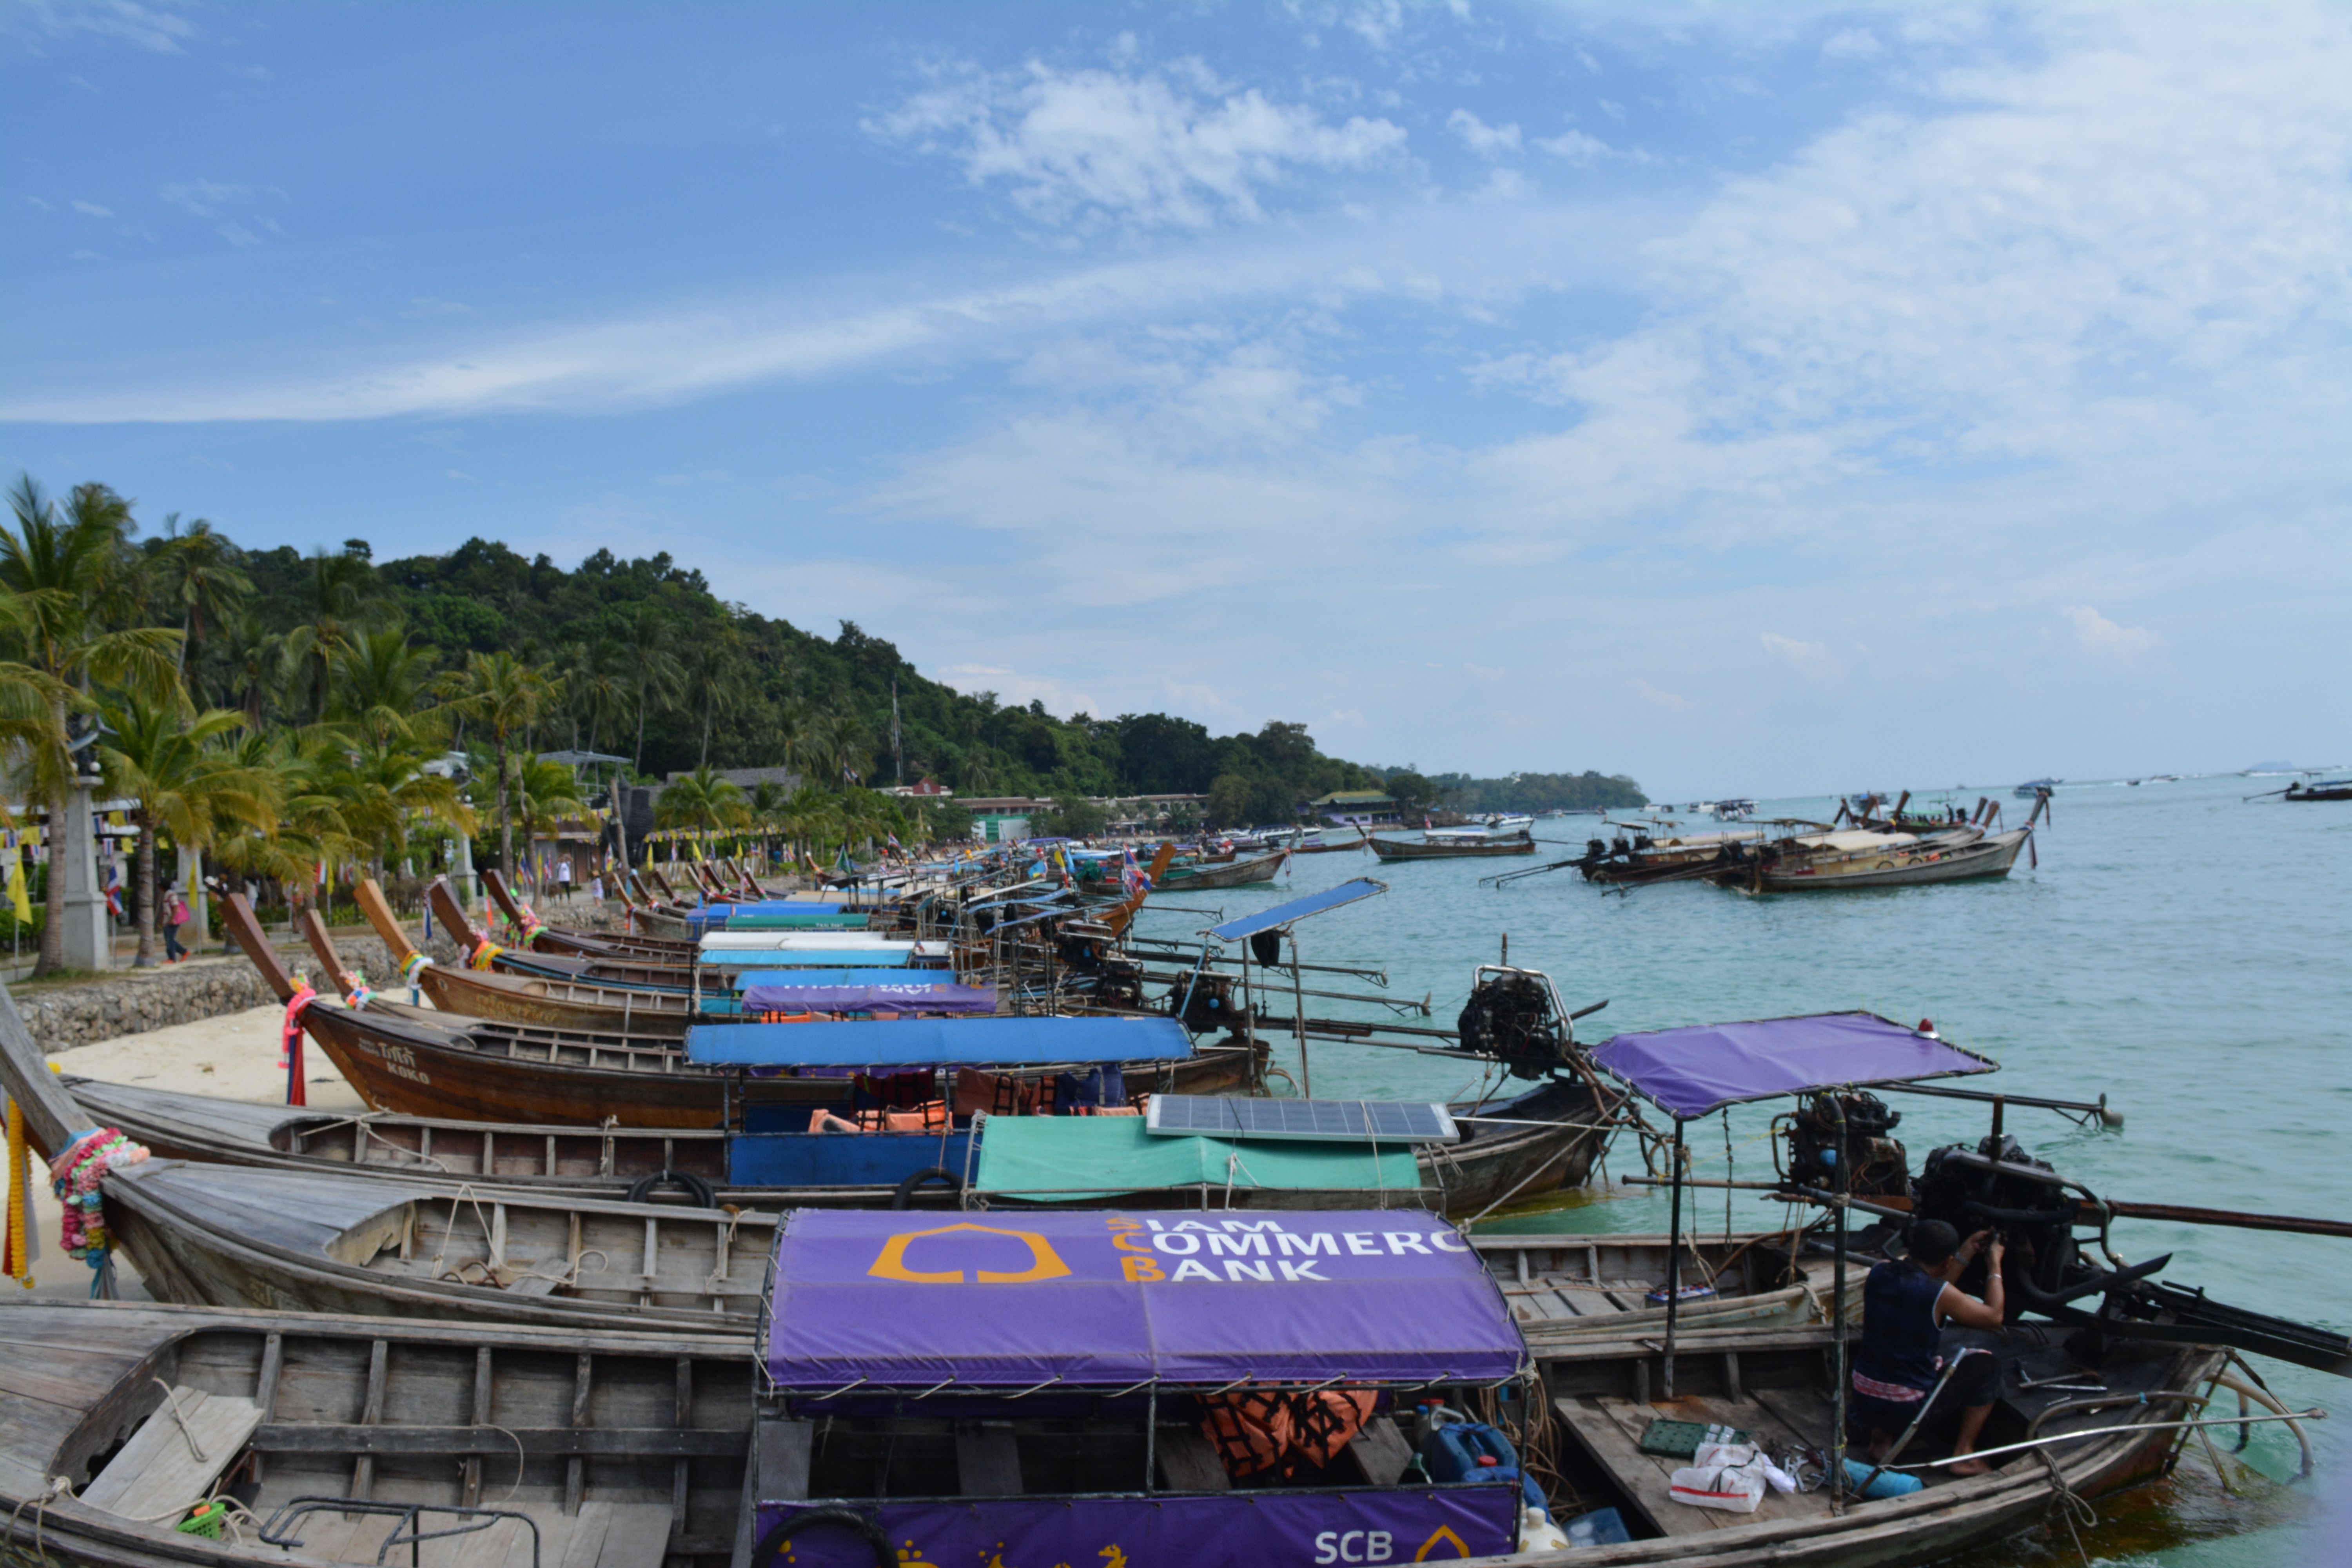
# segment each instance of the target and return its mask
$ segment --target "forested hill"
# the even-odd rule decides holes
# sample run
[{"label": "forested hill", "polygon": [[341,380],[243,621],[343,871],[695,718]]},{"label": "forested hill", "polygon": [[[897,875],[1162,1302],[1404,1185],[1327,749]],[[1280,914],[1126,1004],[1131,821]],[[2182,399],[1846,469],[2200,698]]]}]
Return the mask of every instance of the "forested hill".
[{"label": "forested hill", "polygon": [[299,690],[260,689],[270,647],[325,621],[355,626],[399,626],[444,661],[503,648],[549,670],[568,696],[561,713],[535,737],[541,748],[576,747],[630,756],[652,776],[696,767],[800,766],[823,780],[846,765],[868,784],[887,785],[898,773],[889,745],[892,684],[897,683],[905,782],[930,774],[966,795],[1218,793],[1238,821],[1286,819],[1297,801],[1332,790],[1378,786],[1378,772],[1321,754],[1303,724],[1271,723],[1256,732],[1218,737],[1196,722],[1162,714],[1055,718],[1040,704],[1003,706],[991,691],[966,695],[919,675],[891,643],[845,621],[830,639],[719,600],[700,572],[678,567],[667,553],[628,562],[600,550],[572,571],[478,539],[448,554],[377,561],[365,541],[348,541],[341,552],[306,556],[288,547],[246,553],[243,564],[255,587],[245,614],[198,645],[208,700],[297,708]]},{"label": "forested hill", "polygon": [[1477,779],[1460,773],[1434,774],[1430,781],[1449,806],[1466,813],[1538,812],[1553,810],[1634,808],[1647,804],[1647,798],[1633,779],[1621,775],[1606,775],[1589,770],[1579,774],[1525,773],[1501,778]]}]

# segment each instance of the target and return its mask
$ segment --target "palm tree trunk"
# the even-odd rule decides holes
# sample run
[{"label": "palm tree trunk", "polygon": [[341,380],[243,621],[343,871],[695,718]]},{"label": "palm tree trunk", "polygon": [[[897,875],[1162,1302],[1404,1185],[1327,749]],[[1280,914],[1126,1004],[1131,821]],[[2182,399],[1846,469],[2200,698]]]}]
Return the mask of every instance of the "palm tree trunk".
[{"label": "palm tree trunk", "polygon": [[156,884],[155,824],[151,815],[142,810],[138,816],[141,833],[134,865],[135,884],[140,900],[137,923],[138,941],[133,967],[142,968],[155,966]]},{"label": "palm tree trunk", "polygon": [[711,718],[711,708],[707,697],[704,707],[700,752],[698,768],[707,767]]},{"label": "palm tree trunk", "polygon": [[641,686],[638,696],[635,754],[633,760],[633,769],[642,772],[642,755],[646,717],[646,693]]},{"label": "palm tree trunk", "polygon": [[519,885],[514,866],[512,842],[512,825],[509,808],[507,743],[500,736],[496,750],[498,773],[496,805],[500,829],[500,875],[508,879],[510,887]]},{"label": "palm tree trunk", "polygon": [[[36,974],[47,974],[64,967],[63,942],[65,910],[65,880],[61,854],[71,790],[70,784],[50,797],[46,835],[47,863],[44,894],[45,920],[40,936]],[[56,734],[65,734],[66,705],[62,697],[52,699],[52,713]],[[67,758],[67,767],[70,770],[73,759]]]}]

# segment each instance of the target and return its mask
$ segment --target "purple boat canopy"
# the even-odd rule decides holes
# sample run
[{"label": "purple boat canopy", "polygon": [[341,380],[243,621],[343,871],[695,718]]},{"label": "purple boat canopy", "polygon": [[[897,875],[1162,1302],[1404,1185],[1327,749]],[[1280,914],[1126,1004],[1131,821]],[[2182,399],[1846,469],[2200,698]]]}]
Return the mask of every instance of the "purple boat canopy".
[{"label": "purple boat canopy", "polygon": [[880,1011],[993,1015],[996,998],[993,988],[967,986],[944,981],[937,984],[878,980],[865,984],[806,985],[762,984],[748,987],[740,994],[746,1012],[835,1013]]},{"label": "purple boat canopy", "polygon": [[1264,1384],[1419,1384],[1506,1382],[1528,1370],[1527,1350],[1495,1281],[1454,1227],[1421,1211],[1241,1213],[1058,1211],[998,1216],[800,1209],[780,1228],[766,1333],[765,1365],[777,1388],[811,1394],[860,1388],[946,1394],[1059,1387],[1127,1389],[1156,1383],[1221,1387],[1246,1379]]},{"label": "purple boat canopy", "polygon": [[1595,1049],[1592,1058],[1600,1067],[1681,1121],[1697,1118],[1730,1104],[1821,1089],[1914,1080],[1996,1071],[1999,1064],[1873,1014],[1855,1011],[1618,1035]]}]

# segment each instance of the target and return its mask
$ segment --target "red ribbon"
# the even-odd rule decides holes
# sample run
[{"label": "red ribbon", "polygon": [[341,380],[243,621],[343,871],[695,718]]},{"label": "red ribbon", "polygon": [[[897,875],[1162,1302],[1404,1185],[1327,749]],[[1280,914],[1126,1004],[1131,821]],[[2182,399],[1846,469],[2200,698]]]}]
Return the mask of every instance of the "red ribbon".
[{"label": "red ribbon", "polygon": [[286,1006],[281,1038],[280,1066],[288,1070],[286,1103],[292,1106],[307,1106],[302,1063],[303,1032],[300,1020],[302,1013],[318,994],[305,984],[289,1001]]}]

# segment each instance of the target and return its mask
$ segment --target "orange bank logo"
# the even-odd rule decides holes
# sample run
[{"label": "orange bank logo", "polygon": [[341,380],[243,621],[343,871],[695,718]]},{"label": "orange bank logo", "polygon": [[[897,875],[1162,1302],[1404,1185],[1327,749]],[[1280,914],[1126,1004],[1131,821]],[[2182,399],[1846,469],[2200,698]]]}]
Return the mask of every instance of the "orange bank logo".
[{"label": "orange bank logo", "polygon": [[[1073,1271],[1062,1261],[1045,1237],[1032,1231],[980,1225],[966,1222],[890,1237],[868,1271],[869,1277],[915,1283],[938,1284],[1037,1282],[1068,1276]],[[1030,1256],[1030,1267],[1021,1270],[972,1269],[969,1281],[964,1268],[927,1271],[913,1269],[906,1260],[909,1247],[918,1241],[963,1233],[1013,1238],[1026,1246]],[[925,1253],[936,1256],[940,1249],[930,1247]],[[991,1247],[986,1250],[992,1255],[1002,1249]]]}]

